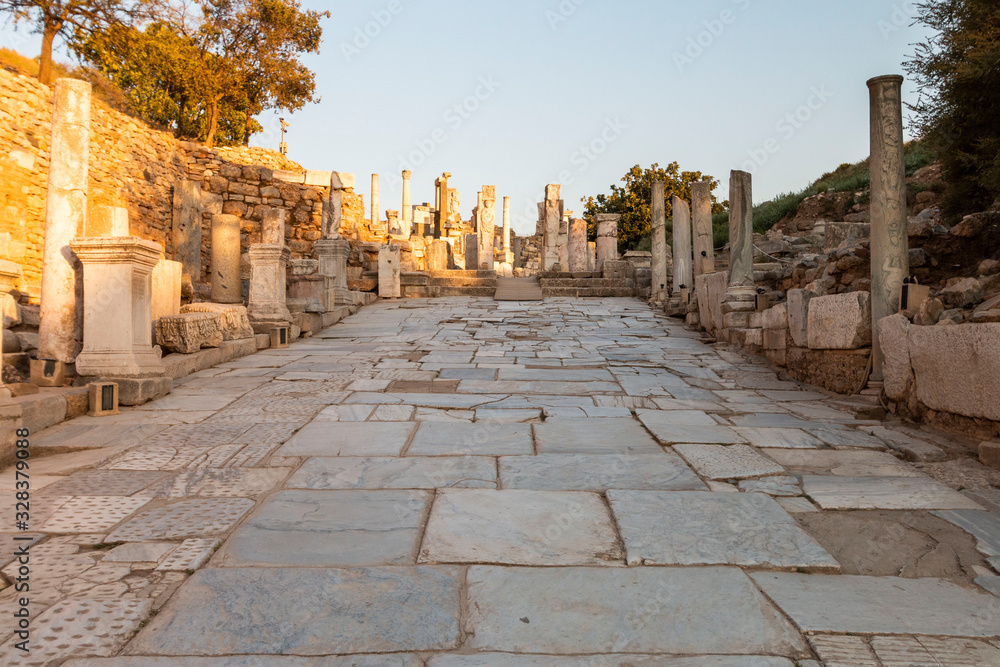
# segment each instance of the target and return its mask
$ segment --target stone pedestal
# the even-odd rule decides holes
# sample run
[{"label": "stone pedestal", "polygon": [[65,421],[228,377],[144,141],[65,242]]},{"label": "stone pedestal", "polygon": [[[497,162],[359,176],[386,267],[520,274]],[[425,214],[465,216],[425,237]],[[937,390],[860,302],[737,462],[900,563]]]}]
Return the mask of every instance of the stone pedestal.
[{"label": "stone pedestal", "polygon": [[448,269],[449,263],[449,244],[447,241],[438,239],[430,243],[427,248],[427,265],[429,271],[444,271]]},{"label": "stone pedestal", "polygon": [[251,272],[248,313],[256,333],[264,333],[275,327],[290,324],[293,319],[286,305],[287,277],[287,264],[291,251],[283,245],[267,245],[261,244],[251,246],[249,253]]},{"label": "stone pedestal", "polygon": [[379,264],[379,298],[401,298],[401,290],[400,247],[393,245],[387,245],[380,248],[378,260]]},{"label": "stone pedestal", "polygon": [[706,273],[715,273],[714,254],[714,236],[712,222],[711,184],[703,181],[691,184],[692,202],[693,242],[694,261],[693,268],[693,276],[696,277]]},{"label": "stone pedestal", "polygon": [[478,217],[478,270],[494,271],[495,222],[496,214],[496,186],[484,186],[481,195]]},{"label": "stone pedestal", "polygon": [[[673,265],[674,269],[673,282],[673,296],[678,298],[682,293],[690,294],[693,290],[692,253],[692,231],[690,210],[688,204],[678,197],[674,196],[672,200],[673,212]],[[682,304],[686,305],[687,300],[682,298]]]},{"label": "stone pedestal", "polygon": [[213,302],[227,304],[242,303],[242,292],[240,266],[241,245],[240,228],[241,220],[237,215],[213,215],[211,239],[211,297]]},{"label": "stone pedestal", "polygon": [[651,296],[654,301],[665,302],[667,297],[668,274],[666,232],[665,191],[665,185],[663,181],[653,181],[652,186],[651,208],[652,216],[651,226],[652,236],[652,264],[651,268],[652,292]]},{"label": "stone pedestal", "polygon": [[59,79],[55,83],[46,205],[38,355],[38,359],[70,364],[74,362],[80,333],[78,305],[82,297],[77,291],[77,273],[79,265],[70,248],[70,243],[84,230],[87,208],[91,105],[91,84],[73,79]]},{"label": "stone pedestal", "polygon": [[324,239],[315,243],[314,247],[319,263],[319,274],[328,278],[326,290],[325,306],[329,312],[339,308],[352,305],[353,301],[347,282],[347,260],[350,253],[350,243],[343,239]]},{"label": "stone pedestal", "polygon": [[412,233],[412,216],[411,193],[411,180],[412,172],[405,169],[402,173],[402,208],[401,213],[402,225],[402,231],[405,236],[410,236]]},{"label": "stone pedestal", "polygon": [[[908,229],[901,93],[903,76],[881,76],[869,81],[871,114],[871,294],[872,320],[876,326],[885,318],[898,313],[901,288],[909,274]],[[877,331],[874,336],[872,382],[883,382],[884,356]]]},{"label": "stone pedestal", "polygon": [[605,261],[615,261],[619,260],[618,243],[618,227],[621,216],[617,214],[597,214],[596,266],[595,271],[602,272]]},{"label": "stone pedestal", "polygon": [[581,219],[573,219],[570,221],[569,236],[569,265],[568,270],[572,272],[589,272],[587,233],[587,224],[585,220]]},{"label": "stone pedestal", "polygon": [[138,378],[162,376],[164,372],[159,349],[153,347],[151,323],[152,317],[152,271],[159,261],[162,249],[159,244],[132,237],[113,238],[80,238],[73,241],[71,247],[83,265],[84,300],[84,347],[75,364],[79,375],[106,378]]},{"label": "stone pedestal", "polygon": [[184,268],[182,263],[161,258],[152,271],[152,318],[154,322],[162,317],[171,316],[179,314],[181,306],[181,287]]}]

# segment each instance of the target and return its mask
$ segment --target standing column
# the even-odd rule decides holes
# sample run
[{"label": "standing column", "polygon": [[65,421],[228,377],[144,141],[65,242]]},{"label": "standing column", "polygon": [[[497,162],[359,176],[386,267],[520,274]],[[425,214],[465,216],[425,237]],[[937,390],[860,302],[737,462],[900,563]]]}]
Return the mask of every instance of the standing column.
[{"label": "standing column", "polygon": [[739,171],[732,171],[730,183],[730,273],[729,282],[722,306],[722,330],[747,329],[751,313],[756,310],[756,293],[753,275],[753,240],[752,182],[750,173]]},{"label": "standing column", "polygon": [[616,214],[600,214],[596,214],[597,225],[596,262],[595,271],[602,272],[606,261],[615,261],[619,260],[618,245],[618,224],[622,215]]},{"label": "standing column", "polygon": [[213,216],[211,235],[211,298],[214,303],[227,304],[242,304],[242,290],[240,272],[241,241],[240,236],[240,217],[232,215],[219,214]]},{"label": "standing column", "polygon": [[438,218],[438,228],[436,237],[441,238],[447,237],[447,224],[450,218],[450,207],[448,183],[452,173],[444,172],[438,181],[438,209],[439,213]]},{"label": "standing column", "polygon": [[496,186],[483,186],[478,213],[478,219],[479,249],[478,253],[479,269],[489,271],[494,270],[496,198]]},{"label": "standing column", "polygon": [[902,76],[890,75],[869,80],[871,117],[871,282],[873,337],[873,365],[872,382],[883,382],[883,356],[878,333],[879,324],[882,319],[898,312],[902,285],[909,272],[908,247],[908,228],[901,96]]},{"label": "standing column", "polygon": [[665,185],[663,181],[653,181],[652,186],[652,198],[651,202],[652,218],[651,228],[652,236],[652,300],[661,302],[666,301],[667,293],[667,256],[665,230],[666,223],[665,202]]},{"label": "standing column", "polygon": [[546,188],[546,195],[543,207],[544,217],[544,230],[542,256],[542,271],[551,271],[559,261],[559,240],[560,228],[563,215],[563,204],[559,197],[561,186],[556,184],[548,184]]},{"label": "standing column", "polygon": [[694,255],[693,276],[697,276],[715,272],[714,257],[714,237],[712,223],[711,185],[707,182],[702,181],[691,184],[694,243]]},{"label": "standing column", "polygon": [[379,180],[378,174],[373,174],[371,184],[371,223],[373,227],[379,225],[381,216],[380,209]]},{"label": "standing column", "polygon": [[674,245],[673,249],[674,277],[673,293],[674,297],[680,297],[683,290],[687,290],[687,295],[691,293],[693,285],[692,264],[692,237],[691,216],[688,204],[675,195],[672,200],[673,212],[673,235]]},{"label": "standing column", "polygon": [[503,242],[504,262],[508,264],[513,264],[513,260],[511,244],[510,209],[510,197],[504,197],[503,204],[503,223],[502,234]]},{"label": "standing column", "polygon": [[405,169],[402,173],[403,182],[402,183],[402,209],[401,213],[402,219],[402,231],[404,236],[409,237],[412,232],[412,218],[411,195],[410,189],[412,172]]},{"label": "standing column", "polygon": [[572,273],[589,271],[587,233],[587,224],[585,220],[575,218],[570,220],[569,231],[569,263],[568,270]]},{"label": "standing column", "polygon": [[81,332],[77,302],[83,301],[76,288],[79,263],[70,248],[70,242],[84,230],[87,205],[91,102],[91,85],[83,81],[60,78],[55,84],[45,222],[38,353],[38,360],[32,364],[32,383],[44,386],[62,385],[58,377],[66,375],[67,369],[57,366],[74,363]]}]

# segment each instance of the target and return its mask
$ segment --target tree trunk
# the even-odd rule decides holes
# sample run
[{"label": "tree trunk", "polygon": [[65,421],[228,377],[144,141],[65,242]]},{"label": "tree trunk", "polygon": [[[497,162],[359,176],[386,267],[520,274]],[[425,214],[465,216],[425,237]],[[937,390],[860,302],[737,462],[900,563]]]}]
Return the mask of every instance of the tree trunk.
[{"label": "tree trunk", "polygon": [[219,97],[208,101],[208,131],[205,144],[209,148],[214,148],[215,144],[215,136],[218,128],[219,116]]},{"label": "tree trunk", "polygon": [[46,16],[44,20],[43,34],[38,78],[40,82],[46,85],[52,85],[53,81],[53,59],[52,55],[54,39],[62,27],[62,22],[52,19]]},{"label": "tree trunk", "polygon": [[251,125],[254,118],[248,114],[246,119],[244,136],[243,140],[243,144],[245,147],[249,147],[250,140],[251,134]]}]

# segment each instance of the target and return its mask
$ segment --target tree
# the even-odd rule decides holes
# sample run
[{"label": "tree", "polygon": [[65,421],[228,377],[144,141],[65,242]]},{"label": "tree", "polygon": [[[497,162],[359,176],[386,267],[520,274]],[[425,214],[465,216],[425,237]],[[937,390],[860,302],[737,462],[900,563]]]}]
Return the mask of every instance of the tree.
[{"label": "tree", "polygon": [[[666,210],[668,219],[672,218],[672,195],[691,201],[690,183],[702,181],[709,182],[713,191],[720,185],[713,177],[697,172],[681,171],[676,161],[663,168],[656,164],[645,170],[638,165],[631,168],[622,179],[623,186],[611,185],[611,194],[586,197],[582,201],[585,206],[585,216],[591,237],[596,234],[596,213],[619,213],[622,217],[619,226],[619,245],[625,251],[635,249],[642,239],[651,234],[651,212],[652,184],[655,179],[665,181]],[[724,211],[713,195],[713,213],[719,213]]]},{"label": "tree", "polygon": [[134,0],[130,2],[118,2],[111,0],[0,0],[0,11],[12,15],[15,24],[22,21],[32,24],[33,30],[42,35],[42,45],[39,63],[39,80],[46,85],[51,85],[53,76],[52,55],[55,38],[61,34],[68,39],[71,34],[95,34],[116,26],[126,25],[139,20],[150,12],[153,4],[148,0]]},{"label": "tree", "polygon": [[1000,94],[1000,4],[993,0],[928,0],[919,5],[919,21],[934,30],[936,34],[918,46],[915,55],[905,65],[918,84],[920,91],[918,102],[910,107],[916,114],[915,125],[939,155],[946,184],[943,206],[946,214],[954,218],[988,208],[1000,195]]}]

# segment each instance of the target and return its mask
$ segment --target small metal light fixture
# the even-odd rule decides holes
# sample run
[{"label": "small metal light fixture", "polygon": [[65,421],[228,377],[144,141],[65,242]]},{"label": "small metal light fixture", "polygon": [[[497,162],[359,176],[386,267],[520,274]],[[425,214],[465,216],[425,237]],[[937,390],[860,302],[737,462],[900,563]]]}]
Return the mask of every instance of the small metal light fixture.
[{"label": "small metal light fixture", "polygon": [[281,124],[281,141],[279,145],[279,152],[283,155],[287,156],[288,152],[288,145],[285,138],[286,137],[286,133],[290,125],[284,118],[280,118],[279,120]]},{"label": "small metal light fixture", "polygon": [[286,326],[282,327],[276,327],[270,330],[271,343],[270,347],[273,349],[281,349],[289,347],[290,337],[290,328]]},{"label": "small metal light fixture", "polygon": [[89,407],[88,415],[94,417],[111,416],[120,414],[119,407],[119,387],[117,383],[109,382],[96,382],[88,384],[89,398]]}]

